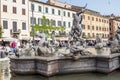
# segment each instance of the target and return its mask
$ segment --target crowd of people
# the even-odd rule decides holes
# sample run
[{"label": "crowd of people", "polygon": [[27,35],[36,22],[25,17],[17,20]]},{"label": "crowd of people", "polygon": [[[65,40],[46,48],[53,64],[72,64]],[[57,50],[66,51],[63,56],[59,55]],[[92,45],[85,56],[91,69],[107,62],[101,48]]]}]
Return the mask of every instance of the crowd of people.
[{"label": "crowd of people", "polygon": [[14,53],[13,54],[15,53],[17,48],[24,46],[28,43],[24,41],[25,42],[20,42],[20,40],[14,41],[7,41],[1,40],[0,43],[0,58],[2,58],[6,56],[10,53]]},{"label": "crowd of people", "polygon": [[[28,40],[21,42],[20,40],[16,41],[13,41],[9,42],[11,41],[6,41],[2,40],[1,42],[0,40],[0,58],[7,56],[8,54],[8,53],[12,52],[10,53],[15,53],[16,49],[21,47],[26,46],[27,43],[30,43],[29,40]],[[60,41],[57,41],[58,45],[58,47],[69,47],[70,45],[71,44],[67,41],[61,40],[63,41],[58,40]],[[86,39],[87,46],[95,46],[96,42],[96,41],[91,40],[87,41]],[[34,46],[33,49],[34,47],[35,49],[35,45],[36,47],[39,41],[34,42],[37,44],[32,46]],[[105,45],[108,46],[109,44],[107,41]],[[33,43],[32,41],[31,43]]]},{"label": "crowd of people", "polygon": [[13,52],[14,54],[16,46],[17,43],[14,41],[11,42],[2,40],[0,43],[0,56],[1,58],[7,56],[9,52]]}]

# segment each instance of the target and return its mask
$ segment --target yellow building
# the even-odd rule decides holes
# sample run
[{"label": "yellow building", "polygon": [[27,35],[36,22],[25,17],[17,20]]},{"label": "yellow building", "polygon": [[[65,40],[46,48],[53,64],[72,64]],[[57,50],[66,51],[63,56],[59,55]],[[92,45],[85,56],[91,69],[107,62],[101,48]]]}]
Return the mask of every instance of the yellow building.
[{"label": "yellow building", "polygon": [[91,40],[95,40],[97,34],[101,34],[103,38],[103,39],[107,39],[109,34],[109,18],[106,17],[101,15],[99,12],[94,11],[90,10],[86,10],[86,11],[83,16],[83,20],[82,25],[83,23],[83,31],[85,36],[86,34],[86,38]]},{"label": "yellow building", "polygon": [[[95,40],[96,39],[96,35],[99,34],[101,34],[105,40],[106,38],[107,40],[109,33],[109,18],[102,15],[98,12],[91,10],[87,9],[83,15],[83,19],[82,23],[83,29],[83,36],[87,38],[85,39],[91,40]],[[81,10],[82,7],[77,6],[73,5],[60,2],[56,0],[48,0],[48,2],[47,3],[58,6],[70,9],[76,12],[80,10]]]},{"label": "yellow building", "polygon": [[111,15],[110,17],[109,15],[110,20],[109,18],[110,26],[110,34],[112,38],[114,36],[114,32],[118,29],[119,26],[120,28],[120,17],[118,16]]}]

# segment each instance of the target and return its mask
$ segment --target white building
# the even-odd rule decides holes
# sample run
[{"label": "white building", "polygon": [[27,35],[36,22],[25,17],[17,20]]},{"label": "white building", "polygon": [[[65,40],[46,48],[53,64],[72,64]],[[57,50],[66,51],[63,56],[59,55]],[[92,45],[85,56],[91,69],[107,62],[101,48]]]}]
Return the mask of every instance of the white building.
[{"label": "white building", "polygon": [[[17,36],[19,38],[26,38],[30,36],[30,31],[32,31],[30,26],[33,24],[37,24],[42,25],[43,21],[42,22],[42,18],[44,15],[47,19],[52,20],[52,25],[56,27],[59,27],[64,26],[65,28],[65,32],[68,34],[70,32],[73,22],[73,14],[77,13],[75,12],[81,9],[81,7],[73,5],[60,2],[56,0],[48,0],[47,3],[42,2],[42,0],[0,0],[0,25],[2,26],[3,32],[2,37],[15,37]],[[98,34],[102,34],[103,35],[106,39],[109,33],[109,19],[108,19],[104,17],[100,14],[99,14],[95,11],[88,10],[88,13],[86,9],[86,13],[84,13],[83,18],[82,25],[83,23],[83,32],[86,36],[91,37],[95,39],[97,33]],[[32,13],[32,8],[33,10],[33,16]],[[58,33],[59,33],[59,31],[55,31]]]},{"label": "white building", "polygon": [[0,23],[2,27],[3,31],[2,37],[14,37],[21,38],[25,38],[30,36],[29,33],[29,24],[28,26],[29,21],[28,18],[29,20],[28,8],[29,4],[28,6],[29,1],[28,3],[29,0],[0,0]]},{"label": "white building", "polygon": [[32,23],[32,11],[31,7],[33,7],[34,10],[33,11],[34,16],[33,14],[34,18],[34,24],[38,24],[41,25],[42,23],[42,18],[44,15],[47,19],[52,20],[53,24],[53,26],[59,27],[60,26],[65,26],[66,30],[66,33],[70,33],[69,32],[72,26],[73,17],[73,13],[75,13],[75,11],[73,11],[70,9],[68,9],[62,6],[63,7],[54,5],[48,3],[44,3],[40,1],[36,1],[38,0],[34,1],[33,4],[30,0],[29,5],[30,5],[29,8],[29,23],[30,21],[29,25],[33,24]]}]

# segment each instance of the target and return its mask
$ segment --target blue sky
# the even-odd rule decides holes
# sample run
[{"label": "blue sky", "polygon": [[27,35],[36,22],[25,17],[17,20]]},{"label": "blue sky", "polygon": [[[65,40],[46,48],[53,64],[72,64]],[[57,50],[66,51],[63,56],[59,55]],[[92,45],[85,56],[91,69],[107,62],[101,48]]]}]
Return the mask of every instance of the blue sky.
[{"label": "blue sky", "polygon": [[[63,2],[67,2],[67,3],[79,6],[83,6],[87,3],[88,4],[87,9],[89,9],[99,12],[104,15],[108,15],[114,13],[112,14],[119,15],[120,17],[120,0],[59,0],[57,1]],[[41,0],[44,1],[48,1],[46,0]]]}]

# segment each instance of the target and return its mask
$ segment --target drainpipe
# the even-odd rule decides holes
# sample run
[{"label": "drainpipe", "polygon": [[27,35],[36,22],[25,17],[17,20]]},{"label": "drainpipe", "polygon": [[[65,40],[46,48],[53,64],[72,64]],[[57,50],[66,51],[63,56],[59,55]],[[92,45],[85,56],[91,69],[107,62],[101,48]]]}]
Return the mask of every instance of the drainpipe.
[{"label": "drainpipe", "polygon": [[2,13],[1,8],[1,0],[0,1],[0,27],[1,25],[1,11]]},{"label": "drainpipe", "polygon": [[[32,27],[33,39],[33,46],[35,44],[34,39],[34,32],[35,34],[34,27],[34,11],[31,5],[32,13]],[[34,0],[32,0],[31,3],[32,5]]]}]

